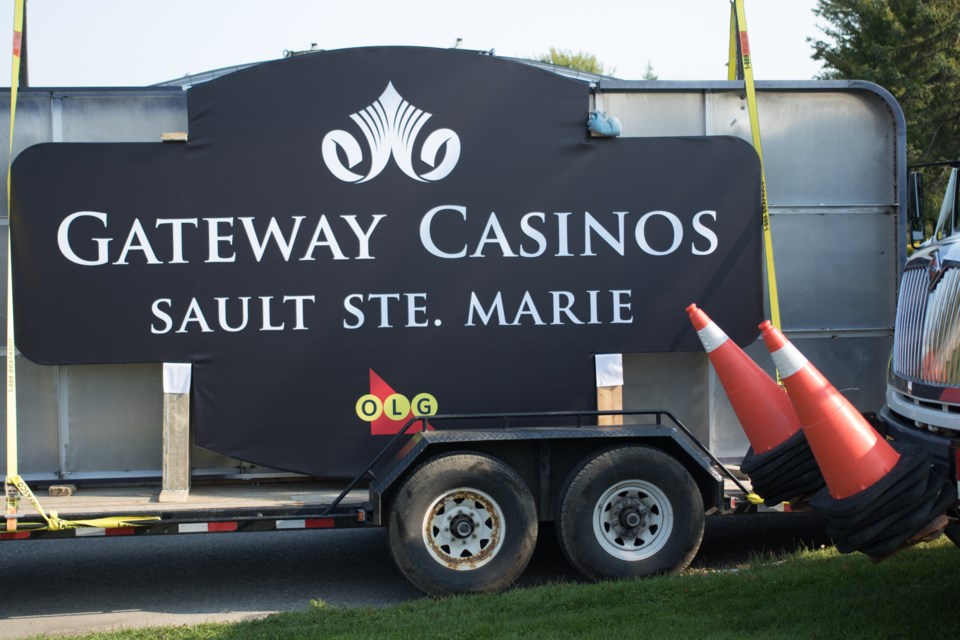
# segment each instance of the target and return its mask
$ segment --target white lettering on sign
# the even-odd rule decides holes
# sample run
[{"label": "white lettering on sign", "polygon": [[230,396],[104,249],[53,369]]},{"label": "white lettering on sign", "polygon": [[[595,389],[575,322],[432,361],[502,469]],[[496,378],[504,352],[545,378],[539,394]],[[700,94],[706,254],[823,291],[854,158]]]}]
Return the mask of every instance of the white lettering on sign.
[{"label": "white lettering on sign", "polygon": [[[343,329],[359,329],[365,325],[368,315],[376,319],[376,328],[391,328],[397,325],[410,328],[428,327],[430,323],[426,317],[426,293],[385,293],[363,294],[349,294],[344,300],[344,308],[351,317],[343,320]],[[441,320],[435,320],[433,324],[440,327]]]},{"label": "white lettering on sign", "polygon": [[89,217],[100,221],[105,228],[107,224],[107,214],[102,212],[80,211],[67,216],[60,224],[57,237],[58,245],[62,255],[75,264],[90,266],[102,265],[108,263],[108,249],[111,238],[90,238],[95,248],[95,258],[91,259],[82,258],[76,253],[71,245],[69,238],[70,227],[76,220]]},{"label": "white lettering on sign", "polygon": [[[520,300],[511,305],[505,302],[501,291],[483,302],[476,292],[471,292],[465,326],[499,326],[587,324],[629,324],[633,322],[632,307],[632,290],[590,290],[586,292],[587,301],[579,305],[581,316],[575,313],[574,308],[577,298],[572,291],[550,291],[536,298],[526,290]],[[601,293],[606,300],[601,301]]]},{"label": "white lettering on sign", "polygon": [[[121,250],[113,262],[110,252],[112,237],[98,237],[102,230],[111,231],[107,212],[81,211],[66,216],[58,227],[57,242],[61,255],[74,264],[85,266],[144,264],[185,264],[197,261],[208,263],[236,263],[242,248],[259,264],[270,251],[276,252],[285,263],[292,260],[315,261],[318,249],[327,250],[332,260],[373,260],[370,243],[373,233],[386,214],[373,214],[365,227],[355,214],[336,216],[338,232],[324,214],[320,216],[309,239],[301,231],[306,216],[290,216],[290,222],[282,224],[276,217],[270,217],[265,229],[259,229],[255,217],[161,218],[155,220],[152,230],[137,217],[128,226],[120,230],[124,238]],[[205,234],[205,256],[187,256],[185,239],[193,233]],[[343,248],[346,240],[356,248],[348,253]],[[77,223],[86,219],[97,220],[95,225]]]},{"label": "white lettering on sign", "polygon": [[[373,260],[375,234],[386,225],[387,214],[319,216],[309,221],[306,214],[262,219],[251,216],[160,218],[151,221],[135,218],[112,227],[107,212],[79,211],[64,217],[57,230],[57,243],[63,258],[76,265],[101,268],[158,265],[262,263],[267,259],[294,262]],[[628,257],[638,253],[655,258],[681,253],[704,257],[717,252],[721,242],[713,226],[719,218],[716,210],[701,210],[688,217],[660,209],[636,215],[625,210],[600,213],[585,211],[530,211],[520,216],[503,216],[492,210],[473,220],[465,205],[447,204],[434,207],[417,220],[420,245],[427,255],[444,260],[501,260],[506,259]],[[632,289],[616,289],[496,291],[478,292],[467,283],[459,289],[464,297],[459,317],[439,318],[428,313],[427,292],[351,292],[343,297],[341,318],[335,320],[343,330],[440,328],[446,319],[466,327],[566,326],[617,325],[634,323]],[[318,295],[246,295],[195,297],[158,296],[149,306],[149,331],[156,335],[175,334],[303,331],[311,328],[307,317],[317,301]],[[383,233],[382,243],[396,237],[396,228]],[[459,293],[443,290],[444,298]],[[442,314],[450,314],[446,301]]]},{"label": "white lettering on sign", "polygon": [[[79,211],[64,218],[58,228],[57,241],[61,253],[68,261],[81,266],[144,264],[185,264],[202,259],[186,253],[185,239],[192,234],[205,234],[204,263],[236,263],[243,252],[259,264],[270,251],[285,261],[315,261],[321,249],[333,260],[375,260],[371,247],[372,237],[387,214],[373,214],[365,227],[356,215],[318,216],[308,240],[302,229],[307,216],[291,216],[285,224],[271,216],[263,229],[255,217],[158,218],[151,227],[136,218],[120,231],[124,239],[118,255],[111,256],[111,242],[117,238],[104,235],[100,230],[111,231],[107,212]],[[691,218],[689,232],[678,214],[663,210],[651,211],[630,222],[628,211],[614,211],[603,217],[585,211],[575,219],[573,212],[528,212],[519,218],[518,229],[504,223],[496,212],[490,212],[480,233],[471,238],[463,223],[468,222],[468,208],[458,205],[440,205],[428,211],[419,221],[419,241],[428,254],[443,259],[480,258],[537,258],[549,254],[555,257],[595,257],[602,253],[626,256],[631,243],[648,256],[668,256],[680,250],[687,235],[693,236],[688,246],[690,255],[703,256],[716,252],[720,239],[706,221],[717,221],[716,210],[699,211]],[[575,223],[581,226],[582,247],[577,254],[571,252],[571,229]],[[434,225],[442,218],[445,229],[442,242],[435,236]],[[96,225],[84,224],[76,231],[73,226],[83,219],[96,220]],[[656,242],[651,240],[651,228],[659,228]],[[627,233],[628,223],[633,227],[631,235]],[[345,239],[350,245],[350,251],[344,248]],[[331,220],[339,221],[336,229]]]},{"label": "white lettering on sign", "polygon": [[717,211],[705,210],[696,214],[693,219],[693,227],[696,232],[708,240],[709,244],[707,248],[702,250],[698,249],[695,245],[691,245],[691,253],[694,255],[708,255],[713,253],[717,248],[719,240],[715,232],[704,225],[700,218],[706,216],[710,216],[715,222],[717,218]]},{"label": "white lettering on sign", "polygon": [[[183,334],[192,332],[211,333],[217,331],[236,333],[248,328],[251,315],[251,296],[242,296],[237,298],[217,297],[205,302],[192,297],[185,306],[176,304],[172,298],[161,298],[153,301],[151,308],[154,320],[151,326],[151,333],[160,335],[171,333]],[[255,327],[258,331],[308,330],[305,314],[305,302],[316,303],[315,295],[287,295],[282,297],[268,296],[258,296],[258,303],[253,305],[258,323]]]},{"label": "white lettering on sign", "polygon": [[[427,212],[420,220],[419,233],[422,246],[431,255],[444,259],[503,257],[537,258],[550,252],[553,257],[594,257],[602,253],[626,256],[630,245],[627,232],[628,222],[633,226],[632,243],[645,254],[659,257],[673,254],[682,248],[686,233],[694,237],[689,246],[690,255],[711,255],[718,247],[718,236],[704,221],[707,216],[717,221],[717,211],[703,210],[694,215],[688,232],[680,217],[672,212],[659,210],[646,213],[634,221],[628,221],[628,211],[614,211],[606,216],[596,216],[587,211],[577,216],[570,212],[555,212],[552,216],[536,211],[527,213],[519,218],[519,230],[504,224],[496,212],[488,213],[482,232],[471,238],[465,224],[469,219],[467,208],[460,205],[440,205]],[[577,253],[571,253],[571,229],[578,223],[582,232],[582,249]],[[444,224],[443,241],[434,232],[435,224]],[[707,241],[706,247],[698,246],[703,240]]]}]

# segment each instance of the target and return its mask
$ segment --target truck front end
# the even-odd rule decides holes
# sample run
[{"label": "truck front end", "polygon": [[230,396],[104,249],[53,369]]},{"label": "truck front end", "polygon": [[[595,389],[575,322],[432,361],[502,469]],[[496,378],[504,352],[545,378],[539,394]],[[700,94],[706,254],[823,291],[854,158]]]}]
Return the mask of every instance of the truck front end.
[{"label": "truck front end", "polygon": [[[920,446],[929,451],[935,463],[944,467],[955,481],[958,477],[960,450],[960,211],[957,186],[959,161],[944,163],[952,168],[934,234],[916,250],[906,263],[900,285],[894,334],[894,345],[888,373],[886,403],[881,412],[887,435],[892,440]],[[910,216],[915,228],[922,223],[922,182],[913,174],[910,183]],[[949,514],[954,519],[951,529],[958,529],[956,504]],[[960,538],[950,535],[956,543]]]}]

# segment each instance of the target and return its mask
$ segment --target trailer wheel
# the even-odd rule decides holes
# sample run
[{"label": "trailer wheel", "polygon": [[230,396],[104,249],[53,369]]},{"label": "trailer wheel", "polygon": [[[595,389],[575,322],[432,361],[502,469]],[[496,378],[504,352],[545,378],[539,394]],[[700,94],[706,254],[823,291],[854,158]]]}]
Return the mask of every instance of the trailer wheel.
[{"label": "trailer wheel", "polygon": [[640,446],[611,448],[589,459],[571,473],[561,494],[558,527],[561,546],[570,563],[586,576],[594,580],[633,578],[660,573],[680,571],[688,566],[699,548],[705,525],[702,497],[690,473],[674,458],[658,450]]},{"label": "trailer wheel", "polygon": [[418,588],[434,596],[464,593],[493,593],[505,589],[523,572],[534,550],[537,533],[537,518],[534,500],[525,482],[510,466],[490,456],[468,453],[446,454],[429,460],[416,469],[399,488],[390,510],[388,532],[391,553],[399,569]]},{"label": "trailer wheel", "polygon": [[949,540],[960,549],[960,521],[954,519],[950,519],[949,522],[944,530],[944,533]]}]

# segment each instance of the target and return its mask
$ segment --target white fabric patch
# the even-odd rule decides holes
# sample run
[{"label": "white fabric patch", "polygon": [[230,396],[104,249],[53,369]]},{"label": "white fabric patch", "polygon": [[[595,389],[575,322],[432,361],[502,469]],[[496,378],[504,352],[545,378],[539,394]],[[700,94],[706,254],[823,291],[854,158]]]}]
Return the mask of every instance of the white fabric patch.
[{"label": "white fabric patch", "polygon": [[595,354],[596,380],[596,387],[602,387],[619,386],[623,385],[623,371],[622,354]]},{"label": "white fabric patch", "polygon": [[163,363],[163,389],[164,393],[169,393],[184,394],[189,393],[191,384],[192,367],[192,363]]}]

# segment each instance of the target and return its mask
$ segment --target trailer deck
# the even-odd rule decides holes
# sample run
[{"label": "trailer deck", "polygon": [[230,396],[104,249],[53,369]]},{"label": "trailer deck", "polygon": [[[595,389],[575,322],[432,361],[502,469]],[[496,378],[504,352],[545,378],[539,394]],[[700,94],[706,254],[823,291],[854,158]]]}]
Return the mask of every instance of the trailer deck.
[{"label": "trailer deck", "polygon": [[[159,502],[160,485],[146,485],[123,487],[84,487],[69,496],[38,496],[41,507],[49,514],[70,522],[95,521],[89,524],[55,530],[47,527],[43,518],[27,499],[22,502],[18,530],[0,533],[0,540],[37,538],[184,533],[209,533],[233,531],[263,531],[293,529],[357,527],[365,525],[369,497],[366,490],[354,490],[334,509],[329,509],[341,491],[327,483],[287,482],[197,485],[191,488],[190,494],[182,502]],[[131,518],[156,517],[124,527],[124,516]],[[117,519],[118,526],[96,526],[102,518]]]}]

